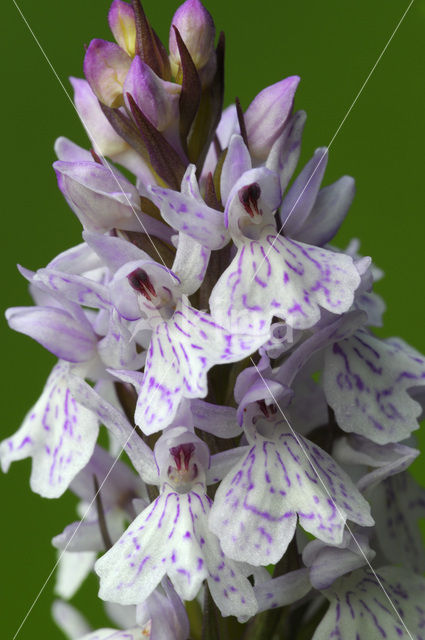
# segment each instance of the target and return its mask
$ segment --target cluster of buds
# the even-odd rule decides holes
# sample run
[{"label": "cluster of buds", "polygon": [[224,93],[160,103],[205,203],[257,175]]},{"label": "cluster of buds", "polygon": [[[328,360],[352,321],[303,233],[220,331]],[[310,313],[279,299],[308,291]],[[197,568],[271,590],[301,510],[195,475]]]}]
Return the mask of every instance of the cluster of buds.
[{"label": "cluster of buds", "polygon": [[[328,149],[320,148],[294,179],[306,114],[292,109],[299,77],[289,77],[261,91],[244,111],[239,101],[223,110],[224,35],[216,36],[213,18],[198,0],[186,0],[172,18],[168,52],[149,22],[139,1],[113,0],[108,21],[116,42],[94,39],[86,50],[83,79],[72,78],[76,107],[92,144],[89,151],[64,138],[57,139],[55,168],[61,192],[83,226],[82,243],[68,249],[36,272],[21,268],[36,305],[7,310],[9,326],[33,338],[59,358],[39,398],[16,433],[0,444],[0,458],[4,472],[14,460],[32,457],[31,489],[46,498],[59,498],[68,488],[80,498],[79,518],[52,540],[60,555],[53,616],[68,638],[176,640],[226,638],[251,640],[294,639],[425,638],[425,555],[417,522],[425,513],[425,493],[406,472],[418,453],[413,434],[425,404],[425,358],[399,338],[379,339],[372,329],[381,326],[385,304],[372,288],[381,273],[353,242],[344,251],[330,245],[354,198],[354,180],[346,176],[322,188]],[[96,572],[112,627],[95,631],[69,601],[92,570]],[[108,447],[97,444],[100,426],[107,430]]]}]

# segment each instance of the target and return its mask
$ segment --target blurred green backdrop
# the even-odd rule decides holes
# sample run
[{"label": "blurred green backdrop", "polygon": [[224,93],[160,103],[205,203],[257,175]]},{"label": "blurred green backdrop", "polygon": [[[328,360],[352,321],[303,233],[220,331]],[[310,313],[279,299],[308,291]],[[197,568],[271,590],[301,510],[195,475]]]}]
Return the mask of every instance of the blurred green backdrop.
[{"label": "blurred green backdrop", "polygon": [[[399,335],[425,353],[423,263],[425,235],[425,182],[424,177],[425,115],[425,1],[416,0],[332,145],[325,184],[345,173],[355,176],[358,191],[351,212],[337,240],[342,247],[353,237],[361,238],[363,254],[372,256],[387,275],[377,288],[387,302],[386,325],[380,335]],[[332,0],[292,2],[279,0],[206,0],[218,28],[225,30],[227,38],[227,104],[238,95],[244,107],[264,87],[288,75],[299,74],[302,78],[295,105],[308,111],[301,162],[306,161],[316,147],[328,144],[409,3],[403,0]],[[26,284],[16,271],[16,261],[32,269],[45,265],[54,255],[80,241],[81,226],[60,195],[51,165],[55,137],[65,135],[85,146],[86,139],[75,113],[12,1],[2,2],[2,74],[3,222],[4,240],[1,253],[4,295],[2,307],[30,304]],[[55,555],[49,540],[74,518],[74,499],[69,495],[57,501],[43,500],[28,490],[29,461],[13,464],[9,474],[0,478],[3,518],[1,529],[2,606],[0,637],[11,639],[54,565]],[[108,0],[75,0],[71,2],[20,0],[19,6],[68,91],[68,75],[81,75],[84,45],[95,37],[110,39],[107,24]],[[2,320],[2,349],[4,365],[2,439],[16,430],[28,408],[36,401],[55,358],[29,339],[10,331]],[[51,579],[18,635],[20,640],[62,637],[49,618],[53,584]],[[145,8],[160,36],[166,39],[170,20],[178,4],[172,0],[145,0]],[[94,598],[96,583],[94,577],[75,600],[95,624],[102,618]],[[414,474],[425,484],[423,461],[415,462]]]}]

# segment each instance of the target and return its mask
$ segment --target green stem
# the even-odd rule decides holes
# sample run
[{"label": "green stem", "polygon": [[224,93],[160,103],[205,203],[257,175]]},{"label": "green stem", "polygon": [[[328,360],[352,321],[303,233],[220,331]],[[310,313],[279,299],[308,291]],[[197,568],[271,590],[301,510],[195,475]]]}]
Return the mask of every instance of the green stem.
[{"label": "green stem", "polygon": [[220,636],[217,611],[215,604],[212,598],[207,584],[205,584],[204,604],[203,615],[202,636],[202,640],[220,640]]}]

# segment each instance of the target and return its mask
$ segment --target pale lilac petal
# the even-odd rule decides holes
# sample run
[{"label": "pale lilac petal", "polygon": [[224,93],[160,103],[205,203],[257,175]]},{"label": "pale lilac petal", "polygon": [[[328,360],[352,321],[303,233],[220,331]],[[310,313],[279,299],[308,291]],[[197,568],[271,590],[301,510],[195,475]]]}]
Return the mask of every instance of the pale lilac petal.
[{"label": "pale lilac petal", "polygon": [[53,269],[49,267],[36,272],[33,281],[35,285],[40,285],[64,296],[69,300],[83,306],[91,307],[97,309],[111,309],[111,303],[108,290],[106,286],[91,279],[75,274],[66,273]]},{"label": "pale lilac petal", "polygon": [[308,569],[299,569],[265,582],[253,588],[259,605],[259,612],[275,608],[289,605],[304,597],[311,589],[308,573]]},{"label": "pale lilac petal", "polygon": [[87,362],[96,354],[96,339],[94,333],[64,310],[56,307],[12,307],[6,311],[6,318],[11,328],[31,337],[59,358],[72,362]]},{"label": "pale lilac petal", "polygon": [[388,478],[374,489],[368,496],[372,506],[372,512],[376,521],[376,527],[375,531],[380,548],[389,562],[400,565],[421,574],[425,571],[425,552],[423,542],[423,537],[419,524],[425,517],[425,489],[419,485],[409,473],[405,472]]},{"label": "pale lilac petal", "polygon": [[108,628],[99,629],[88,634],[78,640],[140,640],[142,634],[149,639],[151,626],[149,622],[144,629],[137,627],[124,630],[119,630]]},{"label": "pale lilac petal", "polygon": [[247,446],[240,446],[233,449],[225,450],[211,456],[210,466],[207,471],[206,476],[206,484],[215,484],[224,478],[231,470],[234,465],[239,462],[241,458],[247,454],[249,447]]},{"label": "pale lilac petal", "polygon": [[69,380],[70,389],[81,404],[91,410],[106,427],[110,430],[120,443],[122,447],[127,453],[132,462],[135,469],[147,483],[154,483],[158,482],[158,475],[153,453],[131,426],[125,417],[121,412],[104,400],[89,385],[79,378],[70,375]]},{"label": "pale lilac petal", "polygon": [[302,135],[306,119],[306,113],[303,111],[297,111],[290,119],[284,129],[280,137],[276,140],[271,149],[266,162],[266,167],[279,175],[282,193],[285,191],[297,165],[301,149],[301,143]]},{"label": "pale lilac petal", "polygon": [[[232,134],[239,132],[238,119],[235,105],[231,105],[223,110],[220,122],[217,128],[216,133],[219,142],[222,149],[225,149],[228,145]],[[217,162],[218,158],[214,142],[212,142],[208,151],[204,164],[202,172],[202,177],[204,178],[211,172],[213,175]]]},{"label": "pale lilac petal", "polygon": [[90,631],[90,627],[84,617],[72,606],[65,602],[58,600],[54,600],[52,607],[52,616],[55,622],[67,637],[71,640],[77,640]]},{"label": "pale lilac petal", "polygon": [[151,640],[187,640],[189,636],[190,627],[188,618],[184,604],[172,586],[168,579],[163,579],[161,584],[165,593],[157,589],[148,597],[146,601],[137,607],[137,620],[139,625],[143,626],[151,620]]},{"label": "pale lilac petal", "polygon": [[220,186],[220,193],[222,202],[226,203],[234,185],[241,177],[244,173],[252,168],[251,158],[248,150],[241,136],[234,133],[231,139],[223,165],[221,173]]},{"label": "pale lilac petal", "polygon": [[[62,551],[70,552],[95,552],[104,551],[105,545],[101,532],[98,520],[89,520],[86,516],[86,519],[77,521],[67,525],[61,534],[59,534],[52,539],[53,546]],[[118,540],[124,530],[124,514],[116,510],[105,510],[105,519],[107,531],[113,543]]]},{"label": "pale lilac petal", "polygon": [[332,453],[333,457],[342,465],[361,465],[368,468],[372,467],[373,470],[364,475],[357,483],[358,489],[363,492],[367,489],[371,489],[390,476],[401,473],[406,470],[419,454],[419,450],[397,443],[390,443],[383,445],[379,445],[361,436],[351,434],[350,436],[339,438],[335,444]]},{"label": "pale lilac petal", "polygon": [[[187,195],[168,189],[151,185],[148,189],[152,200],[160,210],[162,216],[173,228],[190,236],[204,246],[214,249],[218,249],[224,246],[228,241],[228,234],[224,225],[224,217],[222,213]],[[187,173],[185,179],[190,179]]]},{"label": "pale lilac petal", "polygon": [[[87,81],[79,78],[71,77],[70,80],[74,90],[74,103],[83,125],[94,148],[95,152],[101,156],[105,155],[112,157],[122,153],[129,148],[128,144],[116,133],[100,108],[98,100]],[[60,160],[72,160],[72,158],[59,157]],[[91,156],[86,160],[92,160]]]},{"label": "pale lilac petal", "polygon": [[190,236],[183,233],[179,233],[177,249],[174,261],[171,270],[178,276],[181,281],[181,289],[184,294],[191,295],[199,289],[204,279],[209,262],[211,250],[197,242]]},{"label": "pale lilac petal", "polygon": [[124,510],[136,495],[147,501],[148,496],[145,485],[137,474],[132,471],[129,466],[97,445],[88,463],[72,481],[70,488],[80,499],[87,503],[91,503],[95,493],[94,489],[93,476],[97,478],[99,484],[102,488],[102,502],[104,509],[120,506]]},{"label": "pale lilac petal", "polygon": [[402,640],[425,640],[425,634],[423,630],[425,615],[423,604],[425,593],[425,582],[423,578],[415,575],[403,568],[387,566],[377,570],[378,581],[370,569],[359,570],[335,582],[331,590],[324,593],[331,603],[311,640],[328,640],[332,638],[344,640],[372,639],[380,640],[384,638]]},{"label": "pale lilac petal", "polygon": [[327,148],[319,148],[315,152],[312,158],[303,169],[290,188],[283,202],[280,212],[281,224],[283,228],[283,233],[288,236],[294,238],[298,238],[300,230],[308,217],[315,203],[322,179],[326,168],[328,156]]},{"label": "pale lilac petal", "polygon": [[380,296],[373,292],[366,292],[368,291],[356,294],[354,303],[355,307],[366,312],[368,317],[368,326],[379,327],[383,327],[383,321],[382,317],[386,309],[386,304]]},{"label": "pale lilac petal", "polygon": [[354,179],[348,176],[344,176],[336,182],[320,190],[310,214],[304,225],[297,228],[294,238],[313,245],[322,246],[329,242],[334,236],[343,222],[355,195],[355,183]]},{"label": "pale lilac petal", "polygon": [[29,457],[33,459],[30,484],[33,491],[45,497],[53,498],[61,496],[78,472],[86,465],[92,454],[97,437],[99,427],[97,417],[77,402],[69,387],[69,364],[60,361],[52,371],[40,398],[27,415],[19,430],[11,437],[3,441],[0,446],[0,454],[2,469],[6,472],[13,461]]},{"label": "pale lilac petal", "polygon": [[417,420],[422,411],[421,406],[406,392],[410,387],[425,385],[425,358],[401,341],[383,341],[363,331],[359,331],[352,337],[334,344],[326,353],[323,380],[324,389],[328,402],[334,410],[338,424],[344,431],[357,433],[379,444],[404,440],[411,432],[419,427]]},{"label": "pale lilac petal", "polygon": [[70,162],[88,161],[89,162],[93,161],[93,157],[90,152],[70,140],[65,137],[58,137],[54,144],[54,150],[59,160]]},{"label": "pale lilac petal", "polygon": [[125,103],[129,112],[131,110],[127,95],[130,94],[140,109],[156,129],[163,131],[170,127],[175,128],[179,117],[179,101],[181,90],[181,85],[174,83],[165,81],[158,77],[154,71],[137,55],[133,60],[130,68],[125,80],[123,88]]},{"label": "pale lilac petal", "polygon": [[46,268],[69,273],[80,274],[97,269],[103,266],[102,262],[100,259],[88,244],[84,242],[61,253],[48,263]]},{"label": "pale lilac petal", "polygon": [[118,237],[110,236],[92,232],[84,231],[83,236],[87,243],[103,262],[114,272],[127,263],[139,260],[151,260],[151,257],[145,252],[132,243]]},{"label": "pale lilac petal", "polygon": [[197,399],[193,399],[191,403],[191,410],[196,427],[202,430],[222,438],[230,438],[240,435],[241,431],[237,421],[236,412],[236,408],[213,404]]},{"label": "pale lilac petal", "polygon": [[274,142],[281,133],[290,114],[293,104],[294,95],[300,79],[298,76],[291,76],[264,89],[256,96],[249,106],[244,115],[250,152],[260,161],[265,161]]},{"label": "pale lilac petal", "polygon": [[213,317],[223,324],[241,332],[254,332],[265,331],[274,316],[284,319],[289,326],[299,329],[305,329],[313,326],[320,320],[320,307],[338,315],[349,310],[354,300],[354,292],[360,283],[360,277],[351,257],[300,243],[284,237],[270,234],[260,241],[251,241],[240,248],[232,263],[222,275],[213,290],[210,299],[210,306]]},{"label": "pale lilac petal", "polygon": [[140,369],[144,365],[146,357],[146,352],[138,352],[136,342],[131,339],[131,334],[125,323],[115,310],[109,314],[109,324],[107,333],[98,343],[98,354],[105,366],[114,369],[128,368],[131,369]]},{"label": "pale lilac petal", "polygon": [[312,586],[319,590],[327,589],[340,577],[371,562],[376,555],[369,545],[369,534],[357,526],[344,531],[343,540],[337,545],[330,546],[319,540],[314,540],[308,543],[302,553],[303,563],[309,567],[309,575]]},{"label": "pale lilac petal", "polygon": [[84,552],[61,552],[56,575],[56,581],[54,590],[55,594],[65,599],[71,599],[80,588],[83,583],[93,570],[97,555],[97,551],[86,551]]},{"label": "pale lilac petal", "polygon": [[91,230],[106,231],[115,227],[124,229],[139,230],[140,226],[136,216],[140,209],[139,205],[140,199],[136,188],[123,176],[116,171],[94,162],[70,162],[56,161],[53,166],[57,175],[59,187],[73,211],[79,218],[84,227]]}]

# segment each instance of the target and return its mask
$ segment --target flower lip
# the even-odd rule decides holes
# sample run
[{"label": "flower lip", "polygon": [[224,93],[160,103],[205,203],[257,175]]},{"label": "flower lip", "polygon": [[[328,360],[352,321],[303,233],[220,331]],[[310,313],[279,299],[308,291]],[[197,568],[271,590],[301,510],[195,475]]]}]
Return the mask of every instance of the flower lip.
[{"label": "flower lip", "polygon": [[254,218],[257,214],[257,216],[262,215],[262,210],[258,208],[258,201],[261,195],[261,190],[260,185],[256,182],[255,182],[241,188],[238,192],[239,199],[242,205],[251,218]]}]

